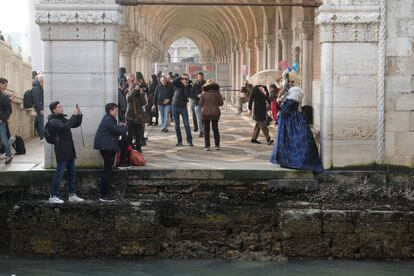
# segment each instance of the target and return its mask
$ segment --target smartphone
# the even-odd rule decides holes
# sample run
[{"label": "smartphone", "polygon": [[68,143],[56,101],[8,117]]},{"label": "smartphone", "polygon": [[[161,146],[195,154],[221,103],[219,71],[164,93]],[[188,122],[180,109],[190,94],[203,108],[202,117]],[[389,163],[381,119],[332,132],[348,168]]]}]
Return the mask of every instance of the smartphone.
[{"label": "smartphone", "polygon": [[79,108],[78,104],[76,104],[75,107],[78,108]]}]

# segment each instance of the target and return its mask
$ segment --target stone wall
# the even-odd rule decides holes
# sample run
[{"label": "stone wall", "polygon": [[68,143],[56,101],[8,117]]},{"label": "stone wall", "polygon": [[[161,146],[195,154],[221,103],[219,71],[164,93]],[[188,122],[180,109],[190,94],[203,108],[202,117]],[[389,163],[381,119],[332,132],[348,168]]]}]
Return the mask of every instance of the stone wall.
[{"label": "stone wall", "polygon": [[136,258],[141,257],[168,258],[172,259],[213,258],[275,261],[290,258],[414,258],[414,212],[375,210],[370,211],[333,209],[312,204],[306,206],[297,204],[232,204],[223,201],[216,204],[189,202],[153,202],[137,201],[123,204],[86,203],[87,208],[83,205],[52,206],[48,204],[21,203],[15,207],[11,218],[11,253],[16,255],[35,256],[94,257]]},{"label": "stone wall", "polygon": [[13,50],[10,43],[0,40],[0,77],[5,77],[8,81],[8,86],[7,93],[12,99],[12,106],[13,112],[10,119],[10,128],[12,135],[18,134],[25,139],[32,137],[34,134],[34,118],[35,114],[33,109],[24,109],[22,101],[24,92],[32,88],[31,77],[31,71],[30,58],[24,62],[20,48]]},{"label": "stone wall", "polygon": [[413,145],[414,137],[414,35],[414,2],[409,0],[397,0],[393,1],[387,1],[388,8],[387,19],[387,40],[386,63],[386,93],[385,138],[385,159],[387,163],[406,166],[414,167],[414,149]]},{"label": "stone wall", "polygon": [[318,11],[317,21],[320,31],[321,55],[321,94],[320,98],[321,130],[321,153],[325,168],[346,166],[351,165],[362,166],[376,162],[377,99],[378,47],[379,1],[349,1],[331,0],[325,1]]},{"label": "stone wall", "polygon": [[[90,200],[83,204],[50,205],[41,200],[47,197],[51,172],[33,172],[30,177],[22,175],[20,180],[3,182],[0,189],[2,239],[0,239],[0,248],[15,255],[37,256],[140,258],[213,258],[275,261],[290,258],[392,258],[399,259],[414,258],[414,198],[413,173],[389,174],[377,172],[331,172],[315,178],[306,174],[275,174],[270,178],[261,174],[245,176],[241,173],[232,173],[223,178],[213,172],[191,172],[184,174],[173,172],[116,172],[113,188],[119,200],[113,204],[104,204],[96,201],[98,188],[99,171],[79,171],[79,194]],[[1,174],[8,180],[16,179],[17,175]],[[26,186],[17,183],[25,183],[23,179],[30,179]],[[193,173],[200,177],[196,180]]]}]

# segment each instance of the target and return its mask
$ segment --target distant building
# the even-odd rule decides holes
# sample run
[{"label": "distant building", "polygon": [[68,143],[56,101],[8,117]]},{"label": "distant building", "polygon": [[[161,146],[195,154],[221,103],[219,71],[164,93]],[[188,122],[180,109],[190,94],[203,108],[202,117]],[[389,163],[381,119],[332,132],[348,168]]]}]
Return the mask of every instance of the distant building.
[{"label": "distant building", "polygon": [[197,46],[191,39],[184,37],[173,42],[168,51],[169,57],[169,62],[173,63],[184,62],[192,62],[196,63],[201,62],[200,58],[200,54],[199,50]]}]

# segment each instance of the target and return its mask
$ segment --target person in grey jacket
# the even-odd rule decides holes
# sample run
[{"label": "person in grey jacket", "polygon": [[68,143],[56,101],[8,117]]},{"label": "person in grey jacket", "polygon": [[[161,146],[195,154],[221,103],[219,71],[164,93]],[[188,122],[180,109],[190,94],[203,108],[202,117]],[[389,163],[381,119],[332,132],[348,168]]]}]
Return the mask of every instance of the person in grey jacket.
[{"label": "person in grey jacket", "polygon": [[119,141],[119,137],[125,135],[128,129],[126,124],[118,125],[116,119],[118,115],[118,106],[114,103],[110,103],[105,106],[106,113],[104,116],[99,126],[95,136],[94,145],[94,149],[99,150],[102,157],[104,161],[104,167],[101,180],[100,186],[100,190],[101,194],[100,201],[107,202],[112,202],[115,200],[110,197],[108,193],[108,189],[110,182],[112,171],[113,166],[115,159],[116,153],[120,150]]},{"label": "person in grey jacket", "polygon": [[41,140],[45,139],[44,138],[44,85],[44,76],[42,75],[37,75],[33,83],[32,92],[34,107],[36,113],[35,124],[36,130]]}]

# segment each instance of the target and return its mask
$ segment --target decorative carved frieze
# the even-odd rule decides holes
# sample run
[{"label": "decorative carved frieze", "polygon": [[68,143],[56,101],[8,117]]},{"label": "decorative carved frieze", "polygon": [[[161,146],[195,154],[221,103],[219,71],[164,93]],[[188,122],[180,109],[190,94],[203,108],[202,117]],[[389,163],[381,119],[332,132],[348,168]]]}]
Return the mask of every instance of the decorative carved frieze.
[{"label": "decorative carved frieze", "polygon": [[119,35],[119,27],[123,24],[122,9],[112,0],[42,0],[36,5],[37,11],[35,18],[35,22],[39,25],[41,33],[42,40],[105,40],[118,41]]},{"label": "decorative carved frieze", "polygon": [[95,41],[95,40],[102,41],[118,41],[119,31],[118,27],[114,25],[96,25],[94,26],[85,24],[73,25],[65,25],[40,25],[41,39],[45,41],[50,40],[80,40]]},{"label": "decorative carved frieze", "polygon": [[110,11],[87,11],[83,12],[67,11],[45,11],[43,12],[37,12],[35,19],[36,23],[40,25],[45,24],[110,24],[119,25],[122,23],[122,19],[121,14],[117,11],[112,12]]},{"label": "decorative carved frieze", "polygon": [[316,23],[320,28],[320,42],[378,42],[378,30],[380,18],[378,7],[376,6],[365,7],[361,9],[360,6],[346,6],[342,9],[337,7],[334,9],[322,6],[319,11],[319,14],[316,19]]}]

